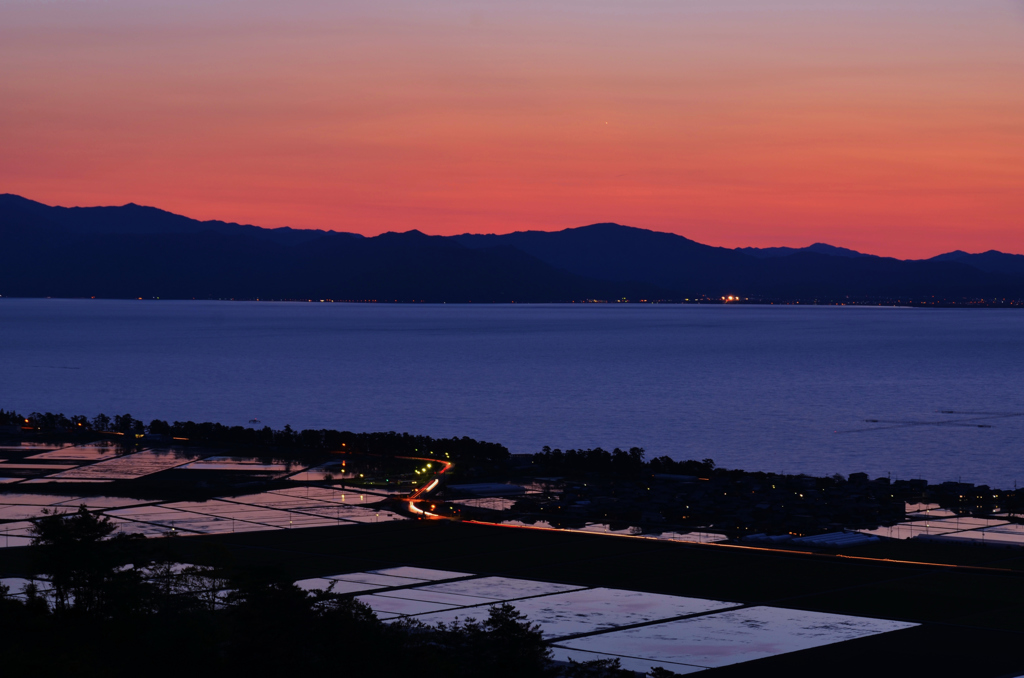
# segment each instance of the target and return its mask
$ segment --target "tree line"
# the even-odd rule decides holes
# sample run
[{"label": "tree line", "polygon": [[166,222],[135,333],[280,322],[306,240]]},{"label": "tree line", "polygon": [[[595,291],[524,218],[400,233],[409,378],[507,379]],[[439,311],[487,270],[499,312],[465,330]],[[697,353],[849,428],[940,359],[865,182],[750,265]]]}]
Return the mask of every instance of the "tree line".
[{"label": "tree line", "polygon": [[564,451],[544,446],[541,452],[530,456],[529,461],[535,471],[548,474],[565,475],[583,474],[625,476],[644,476],[655,474],[706,476],[712,473],[716,467],[713,459],[676,461],[666,456],[658,457],[645,463],[645,449],[638,447],[632,447],[627,450],[616,448],[610,452],[599,447],[590,449],[569,449]]},{"label": "tree line", "polygon": [[43,437],[70,439],[108,437],[118,438],[128,444],[137,436],[150,436],[170,442],[225,447],[243,447],[270,452],[277,458],[316,461],[326,453],[340,451],[388,456],[434,456],[461,464],[463,472],[487,473],[497,469],[509,460],[509,452],[503,445],[464,437],[440,438],[389,431],[357,433],[327,429],[294,430],[289,424],[279,431],[267,426],[259,428],[232,426],[211,422],[176,421],[172,422],[156,419],[147,424],[129,414],[110,416],[100,414],[90,418],[84,416],[34,412],[27,416],[0,409],[0,426],[16,426]]}]

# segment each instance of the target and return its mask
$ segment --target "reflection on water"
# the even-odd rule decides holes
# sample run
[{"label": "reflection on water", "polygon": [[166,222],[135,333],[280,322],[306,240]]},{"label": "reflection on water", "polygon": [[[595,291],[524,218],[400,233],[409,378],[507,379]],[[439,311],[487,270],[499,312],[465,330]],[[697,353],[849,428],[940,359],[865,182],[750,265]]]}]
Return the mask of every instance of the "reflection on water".
[{"label": "reflection on water", "polygon": [[25,457],[26,459],[41,460],[69,460],[89,462],[99,461],[112,458],[124,453],[122,448],[112,444],[97,443],[86,445],[68,446]]},{"label": "reflection on water", "polygon": [[277,463],[264,461],[256,457],[222,456],[211,456],[180,466],[181,469],[216,471],[269,472],[285,472],[304,469],[300,465],[289,462]]},{"label": "reflection on water", "polygon": [[[401,515],[379,507],[387,498],[386,494],[340,485],[298,486],[207,500],[170,502],[126,497],[92,496],[79,497],[72,494],[38,494],[27,492],[0,492],[0,548],[28,545],[28,522],[52,512],[72,512],[84,505],[88,510],[102,513],[111,518],[120,533],[160,537],[170,535],[212,534],[380,523],[407,519]],[[170,483],[180,488],[188,485],[193,475],[205,471],[249,474],[255,478],[279,478],[304,467],[278,461],[242,456],[210,455],[194,449],[146,449],[123,455],[110,455],[110,446],[99,444],[91,446],[66,447],[43,452],[35,445],[8,446],[10,455],[63,453],[78,464],[55,464],[46,459],[27,466],[40,467],[45,476],[30,479],[16,478],[20,486],[44,483],[92,484],[134,480],[165,472],[186,474]],[[358,466],[364,470],[382,465],[376,459]],[[132,485],[116,485],[130,494]]]},{"label": "reflection on water", "polygon": [[[507,601],[534,623],[549,642],[555,659],[582,661],[617,658],[628,668],[645,673],[657,666],[681,675],[798,650],[909,628],[917,625],[893,621],[766,607],[745,608],[739,603],[606,588],[595,588],[511,578],[450,573],[463,576],[463,580],[394,589],[379,589],[357,598],[371,607],[381,619],[396,621],[407,616],[427,625],[486,619],[492,606]],[[300,581],[304,588],[323,590],[327,578]],[[341,576],[375,582],[369,572]]]},{"label": "reflection on water", "polygon": [[197,458],[197,454],[181,449],[149,449],[83,466],[52,475],[52,478],[82,480],[96,479],[117,480],[131,480],[183,465]]},{"label": "reflection on water", "polygon": [[[358,472],[349,469],[347,462],[348,460],[330,462],[305,470],[290,476],[287,479],[298,482],[330,482],[343,479],[350,480],[358,477]],[[353,464],[351,468],[357,468],[357,464]]]},{"label": "reflection on water", "polygon": [[617,631],[559,642],[560,647],[708,668],[723,666],[917,626],[911,623],[766,607],[752,607],[745,609],[713,613],[688,619]]}]

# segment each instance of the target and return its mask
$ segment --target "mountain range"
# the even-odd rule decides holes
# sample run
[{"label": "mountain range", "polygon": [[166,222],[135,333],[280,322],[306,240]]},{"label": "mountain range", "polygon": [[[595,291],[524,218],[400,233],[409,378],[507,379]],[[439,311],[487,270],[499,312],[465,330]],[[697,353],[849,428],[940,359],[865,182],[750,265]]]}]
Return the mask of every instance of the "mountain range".
[{"label": "mountain range", "polygon": [[1024,256],[991,251],[975,255],[957,250],[925,260],[902,260],[875,256],[820,243],[803,248],[724,248],[705,245],[678,235],[607,223],[552,232],[530,231],[496,235],[429,236],[416,230],[370,237],[334,231],[261,227],[217,221],[199,221],[154,208],[130,204],[118,207],[52,207],[12,194],[0,195],[0,235],[7,255],[0,269],[0,296],[197,299],[309,299],[447,302],[561,302],[590,300],[673,301],[715,299],[730,295],[759,301],[882,302],[1024,299]]}]

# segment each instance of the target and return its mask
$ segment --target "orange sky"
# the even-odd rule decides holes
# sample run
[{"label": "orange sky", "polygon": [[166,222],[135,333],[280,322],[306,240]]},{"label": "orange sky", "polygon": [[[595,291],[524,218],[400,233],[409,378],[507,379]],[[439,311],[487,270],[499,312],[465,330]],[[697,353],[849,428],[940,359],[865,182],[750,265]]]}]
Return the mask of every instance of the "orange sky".
[{"label": "orange sky", "polygon": [[375,233],[415,228],[435,234],[565,228],[605,220],[673,232],[716,246],[802,246],[818,240],[894,257],[923,257],[954,249],[1024,251],[1024,4],[1007,0],[931,1],[610,0],[250,1],[0,0],[0,189],[54,205],[149,204],[197,218]]}]

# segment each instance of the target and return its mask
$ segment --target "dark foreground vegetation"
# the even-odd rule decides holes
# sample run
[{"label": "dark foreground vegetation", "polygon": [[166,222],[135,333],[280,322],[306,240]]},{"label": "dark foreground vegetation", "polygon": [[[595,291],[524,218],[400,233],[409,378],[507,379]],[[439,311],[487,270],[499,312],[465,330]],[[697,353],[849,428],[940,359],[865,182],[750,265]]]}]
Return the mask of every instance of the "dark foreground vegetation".
[{"label": "dark foreground vegetation", "polygon": [[[894,541],[864,545],[841,556],[766,549],[733,548],[609,537],[597,534],[527,530],[442,521],[400,521],[385,524],[242,533],[166,539],[126,544],[126,548],[157,545],[171,553],[169,559],[218,566],[228,562],[245,563],[252,572],[236,576],[243,582],[268,581],[260,573],[281,572],[288,581],[336,573],[405,565],[678,595],[917,622],[919,627],[711,670],[708,676],[830,676],[834,678],[904,678],[908,676],[965,676],[995,678],[1024,674],[1024,663],[1019,650],[1024,639],[1024,558],[1018,550]],[[311,647],[314,654],[332,650],[328,675],[395,676],[408,665],[388,656],[360,657],[359,637],[300,636],[265,619],[259,626],[264,646],[256,647],[267,668],[254,659],[228,667],[228,631],[218,624],[238,624],[239,631],[258,625],[226,613],[209,626],[164,629],[160,618],[136,617],[146,629],[129,629],[126,636],[114,634],[129,624],[75,622],[55,616],[28,629],[27,616],[9,622],[7,610],[0,612],[0,624],[13,628],[13,636],[0,636],[0,652],[22,663],[4,665],[4,675],[57,675],[48,668],[78,652],[74,675],[159,675],[183,670],[206,675],[204,659],[212,656],[210,668],[231,675],[275,673],[280,663],[294,659],[285,675],[301,675],[311,667],[301,655],[314,642],[327,642],[326,649]],[[27,576],[29,548],[0,549],[0,573]],[[181,644],[187,641],[214,647],[204,656]],[[28,645],[7,650],[26,638],[33,627],[48,635],[28,638]],[[437,675],[425,662],[416,666],[414,675]],[[152,639],[140,638],[144,630],[165,634]],[[35,657],[32,673],[24,669],[26,657]],[[137,640],[148,654],[133,649],[127,642]],[[180,661],[175,651],[187,653]]]},{"label": "dark foreground vegetation", "polygon": [[491,607],[484,619],[430,626],[411,620],[385,624],[355,598],[326,592],[307,593],[273,571],[182,566],[170,562],[153,541],[122,535],[112,537],[114,524],[81,508],[77,513],[47,515],[37,521],[31,562],[44,587],[28,586],[24,596],[15,597],[0,587],[0,640],[4,675],[125,676],[179,675],[200,670],[205,675],[303,675],[463,677],[626,676],[614,661],[555,667],[538,630],[509,604]]},{"label": "dark foreground vegetation", "polygon": [[[0,592],[0,664],[4,675],[116,676],[211,675],[474,676],[630,676],[614,663],[555,665],[537,629],[506,604],[480,613],[481,620],[431,627],[414,621],[384,623],[352,596],[304,592],[292,583],[300,579],[404,565],[562,582],[910,621],[919,627],[712,670],[714,676],[817,675],[847,676],[968,675],[990,678],[1021,674],[1024,593],[1024,560],[1020,550],[893,540],[861,545],[836,554],[806,549],[724,547],[445,521],[414,521],[155,539],[115,535],[108,519],[83,510],[38,518],[31,547],[0,549],[0,575],[38,578],[39,586]],[[985,514],[997,509],[1019,512],[1017,493],[964,484],[871,478],[861,473],[831,477],[754,473],[719,468],[712,460],[646,459],[643,449],[544,450],[536,455],[509,455],[503,446],[461,438],[442,440],[404,434],[259,429],[155,420],[147,425],[128,415],[87,417],[0,411],[0,435],[15,441],[87,443],[103,438],[129,453],[143,447],[187,446],[310,463],[348,451],[393,462],[405,455],[452,459],[459,477],[528,485],[543,490],[521,498],[512,510],[490,513],[571,527],[591,521],[643,527],[644,531],[707,527],[741,537],[751,530],[809,532],[900,519],[907,501],[935,502],[962,514]],[[120,492],[162,475],[181,485],[174,469],[118,484],[60,486],[71,493]],[[17,493],[53,492],[52,485],[17,485]],[[457,482],[437,493],[456,499]],[[256,493],[272,480],[261,480],[246,489]]]}]

